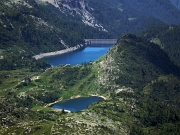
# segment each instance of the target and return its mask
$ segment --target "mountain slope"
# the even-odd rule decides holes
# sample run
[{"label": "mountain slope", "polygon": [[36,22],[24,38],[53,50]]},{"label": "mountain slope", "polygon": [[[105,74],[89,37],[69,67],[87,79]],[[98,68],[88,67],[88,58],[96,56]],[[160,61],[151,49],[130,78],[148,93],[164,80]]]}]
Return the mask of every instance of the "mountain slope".
[{"label": "mountain slope", "polygon": [[167,54],[156,44],[150,42],[141,38],[137,37],[134,35],[128,34],[119,39],[116,45],[108,53],[106,57],[106,60],[103,61],[102,67],[107,74],[106,82],[108,84],[109,81],[112,85],[112,82],[115,86],[117,84],[123,86],[142,89],[140,88],[142,88],[148,83],[162,75],[172,74],[179,75],[179,68],[175,65],[173,63],[169,58]]},{"label": "mountain slope", "polygon": [[[15,0],[11,0],[7,1],[3,0],[1,2],[1,26],[1,49],[6,49],[15,46],[16,49],[20,47],[27,51],[31,50],[31,53],[37,53],[53,51],[66,48],[68,46],[63,46],[59,40],[63,40],[69,46],[74,46],[78,44],[78,43],[82,43],[84,38],[90,38],[97,37],[95,38],[117,37],[123,33],[132,32],[138,32],[152,26],[160,25],[164,24],[157,19],[159,19],[167,23],[176,23],[180,22],[178,19],[179,18],[179,11],[174,10],[168,2],[160,3],[152,2],[146,3],[146,5],[144,1],[134,1],[136,2],[122,1],[120,2],[116,0],[112,1],[105,0],[104,2],[91,0],[89,1],[80,0],[76,1],[68,0],[59,1],[45,0],[31,1],[21,0],[19,1]],[[159,16],[168,19],[169,21],[161,19]],[[170,7],[167,11],[166,8],[169,4],[171,8]],[[151,14],[148,12],[152,10],[153,11]],[[158,13],[157,17],[155,13]],[[25,48],[28,46],[28,50]]]},{"label": "mountain slope", "polygon": [[[22,1],[11,0],[13,1],[1,1],[1,7],[0,5],[1,15],[1,33],[0,33],[2,41],[1,44],[1,49],[6,49],[10,47],[17,46],[16,48],[21,48],[26,51],[30,51],[35,54],[39,53],[52,51],[59,50],[66,48],[66,47],[75,46],[80,43],[84,42],[83,38],[88,38],[88,36],[84,36],[85,33],[90,36],[98,36],[94,33],[99,33],[99,35],[107,35],[107,34],[93,28],[86,26],[81,23],[77,21],[78,17],[74,18],[70,15],[66,15],[58,11],[54,6],[50,5],[46,5],[38,4],[35,0],[29,1],[20,0]],[[67,46],[64,46],[59,40],[63,40]]]},{"label": "mountain slope", "polygon": [[[178,55],[179,33],[179,26],[168,27],[164,25],[162,29],[155,28],[144,34],[146,40],[131,34],[127,34],[118,39],[117,44],[112,47],[106,55],[94,62],[76,66],[66,65],[62,65],[50,68],[48,64],[38,60],[32,59],[32,55],[49,51],[54,51],[82,43],[84,38],[103,38],[116,37],[125,32],[137,32],[154,25],[165,24],[157,19],[164,12],[168,15],[172,15],[168,9],[175,11],[171,7],[167,9],[166,1],[161,5],[162,0],[158,1],[153,0],[151,1],[139,0],[132,1],[106,0],[102,1],[92,0],[42,0],[50,2],[43,2],[32,0],[1,0],[0,3],[0,110],[0,134],[4,135],[11,134],[30,134],[34,135],[47,134],[86,134],[91,135],[104,134],[135,135],[146,134],[144,135],[180,134],[180,89],[179,68],[171,61],[173,52],[168,53],[168,47],[173,50],[178,50],[174,54]],[[93,104],[85,110],[74,113],[67,113],[47,107],[49,103],[78,96],[90,96],[89,95],[104,95],[107,99]],[[173,22],[163,22],[170,23],[175,23],[179,18],[175,12],[175,16],[170,16]],[[175,45],[169,46],[169,42],[177,42]],[[144,6],[148,9],[143,16]],[[66,46],[61,43],[60,38],[66,43]],[[160,7],[159,9],[155,6],[157,3]],[[154,10],[151,15],[148,11]],[[178,59],[175,64],[180,64]],[[144,3],[148,2],[149,6]],[[158,12],[157,16],[153,15]],[[153,43],[146,39],[150,39]],[[27,77],[29,81],[25,81]],[[165,45],[166,40],[168,44]],[[41,70],[47,68],[47,70]]]},{"label": "mountain slope", "polygon": [[[179,24],[180,20],[179,22],[180,15],[178,14],[180,13],[172,4],[169,0],[158,0],[160,1],[153,0],[149,1],[143,0],[112,0],[114,1],[105,0],[104,3],[106,3],[106,4],[119,9],[123,14],[126,14],[132,17],[134,16],[134,18],[138,14],[145,17],[154,17],[161,20],[162,21],[168,24]],[[92,1],[94,0],[90,0]],[[138,20],[138,17],[137,18]]]},{"label": "mountain slope", "polygon": [[77,17],[85,24],[98,29],[101,30],[106,31],[111,35],[115,37],[116,37],[125,33],[132,32],[138,32],[152,26],[162,25],[164,23],[163,22],[167,24],[179,24],[180,20],[180,11],[172,5],[172,4],[169,0],[151,1],[145,1],[136,0],[132,1],[128,0],[120,0],[122,1],[116,0],[106,0],[102,1],[90,0],[85,1],[83,0],[75,0],[77,1],[69,0],[55,0],[57,1],[49,0],[38,0],[40,1],[49,3],[53,5],[62,13],[73,16],[73,17]]},{"label": "mountain slope", "polygon": [[[1,24],[0,22],[1,30],[0,34],[1,38],[1,49],[13,48],[14,49],[22,49],[26,51],[32,51],[29,53],[39,53],[59,50],[70,46],[74,46],[80,43],[83,43],[83,38],[102,38],[117,37],[123,33],[132,32],[138,32],[152,26],[161,25],[164,23],[158,20],[160,19],[152,14],[143,13],[143,7],[147,5],[142,2],[137,2],[137,5],[131,2],[125,1],[120,2],[116,0],[112,1],[105,0],[104,2],[91,0],[89,1],[80,0],[76,1],[68,0],[59,1],[45,0],[31,1],[21,0],[19,1],[15,0],[11,0],[7,1],[3,0],[1,2]],[[162,5],[158,4],[160,5],[154,6],[156,10],[154,12],[158,12],[160,16],[165,17],[167,12],[172,18],[168,16],[170,22],[167,23],[173,23],[179,20],[175,21],[174,18],[180,18],[176,15],[180,12],[178,11],[177,13],[171,8],[165,12],[159,12],[162,10],[157,10]],[[59,40],[62,40],[66,43],[65,47]],[[172,10],[174,14],[172,17],[169,10]],[[170,3],[162,3],[166,7]],[[141,3],[145,4],[140,8],[139,7],[143,4]],[[152,2],[151,5],[155,3],[156,2]],[[136,5],[133,8],[132,5]],[[149,7],[148,10],[152,10]],[[166,22],[166,21],[161,19],[162,21]]]},{"label": "mountain slope", "polygon": [[176,6],[179,10],[180,8],[180,1],[178,0],[170,0],[174,6]]},{"label": "mountain slope", "polygon": [[[76,66],[70,66],[70,65],[54,67],[41,74],[33,72],[25,74],[30,74],[30,78],[36,78],[29,82],[24,82],[20,81],[23,77],[22,71],[13,71],[1,72],[1,76],[3,85],[0,85],[1,89],[1,97],[0,102],[1,114],[0,116],[1,120],[0,133],[3,135],[10,133],[23,134],[31,134],[36,135],[45,133],[47,134],[66,134],[67,132],[70,134],[115,134],[119,135],[136,134],[154,135],[155,134],[179,134],[180,117],[180,113],[179,105],[180,101],[178,97],[180,94],[179,77],[176,76],[179,70],[170,60],[165,52],[157,45],[142,39],[132,34],[128,34],[120,38],[117,43],[110,50],[107,55],[92,63]],[[105,95],[107,99],[94,104],[90,106],[85,110],[74,113],[64,113],[63,111],[59,111],[44,107],[48,104],[57,100],[68,99],[77,95],[86,96],[93,94]]]},{"label": "mountain slope", "polygon": [[103,25],[107,30],[110,34],[116,37],[125,33],[136,33],[145,29],[148,27],[150,27],[158,25],[163,25],[163,22],[151,16],[147,16],[133,9],[128,5],[121,2],[114,3],[116,2],[114,1],[106,1],[104,2],[91,0],[89,6],[90,4],[93,9],[92,13],[99,22],[102,22]]},{"label": "mountain slope", "polygon": [[179,24],[180,20],[180,14],[179,10],[175,8],[169,0],[157,0],[159,1],[153,0],[149,1],[143,0],[123,0],[123,3],[129,5],[129,8],[135,9],[137,11],[142,13],[147,16],[152,16],[159,19],[164,22],[168,24]]},{"label": "mountain slope", "polygon": [[179,38],[180,30],[180,26],[174,25],[170,26],[164,26],[151,28],[146,31],[145,31],[140,35],[144,38],[151,41],[152,42],[159,44],[159,45],[169,56],[173,62],[177,65],[179,65],[180,63],[180,54],[179,52],[180,48],[179,43],[180,45],[180,36]]},{"label": "mountain slope", "polygon": [[124,33],[131,32],[137,32],[142,30],[148,27],[160,24],[164,24],[162,22],[157,19],[154,18],[149,16],[149,18],[147,18],[146,14],[145,16],[141,13],[134,10],[127,5],[123,4],[123,8],[121,7],[122,3],[118,1],[118,3],[116,0],[112,1],[100,1],[88,0],[90,1],[79,0],[75,1],[71,0],[63,0],[59,1],[59,0],[55,1],[47,0],[39,0],[41,1],[50,3],[59,9],[60,12],[65,14],[68,15],[81,18],[81,22],[92,27],[96,28],[100,30],[107,31],[111,36],[116,37]]},{"label": "mountain slope", "polygon": [[84,39],[88,38],[109,37],[108,32],[100,31],[89,26],[85,25],[81,22],[80,22],[78,17],[74,17],[61,13],[58,9],[53,6],[49,4],[45,5],[43,4],[39,4],[34,0],[29,1],[23,0],[18,1],[16,0],[2,0],[0,3],[0,51],[0,58],[1,56],[0,63],[0,70],[12,70],[22,68],[27,68],[31,70],[39,69],[38,66],[44,69],[46,68],[48,64],[32,59],[33,55],[45,52],[50,52],[64,49],[84,43]]}]

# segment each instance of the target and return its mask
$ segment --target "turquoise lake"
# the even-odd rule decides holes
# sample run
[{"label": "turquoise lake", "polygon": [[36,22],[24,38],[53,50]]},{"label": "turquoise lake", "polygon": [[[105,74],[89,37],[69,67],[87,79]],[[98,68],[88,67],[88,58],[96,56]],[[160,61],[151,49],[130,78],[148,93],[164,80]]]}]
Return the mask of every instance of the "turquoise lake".
[{"label": "turquoise lake", "polygon": [[101,45],[103,46],[99,46],[97,47],[95,46],[91,47],[87,47],[83,49],[68,53],[59,55],[53,56],[42,58],[44,60],[48,62],[53,66],[56,66],[61,64],[65,65],[66,64],[74,65],[81,64],[87,62],[93,61],[97,59],[107,53],[107,52],[112,45],[104,45],[106,46]]},{"label": "turquoise lake", "polygon": [[61,109],[68,110],[72,112],[74,112],[86,109],[87,107],[93,103],[97,102],[101,100],[103,100],[103,98],[96,96],[92,96],[88,97],[81,97],[73,99],[67,100],[62,101],[57,103],[52,106],[52,108]]},{"label": "turquoise lake", "polygon": [[[102,46],[96,45],[98,46],[94,45],[90,47],[87,47],[83,49],[68,53],[60,55],[53,56],[42,58],[46,61],[49,62],[52,66],[56,66],[61,64],[65,65],[66,64],[75,65],[84,63],[96,60],[97,59],[106,54],[112,45],[100,45]],[[52,108],[63,109],[68,110],[72,112],[76,112],[77,111],[86,109],[88,106],[95,102],[97,102],[103,98],[95,96],[91,96],[89,97],[83,97],[67,100],[59,102],[53,105]]]}]

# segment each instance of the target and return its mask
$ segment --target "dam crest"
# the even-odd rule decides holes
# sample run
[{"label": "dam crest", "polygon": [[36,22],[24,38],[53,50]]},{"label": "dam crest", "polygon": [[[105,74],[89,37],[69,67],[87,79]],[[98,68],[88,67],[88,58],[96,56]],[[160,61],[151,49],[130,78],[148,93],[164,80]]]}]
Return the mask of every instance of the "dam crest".
[{"label": "dam crest", "polygon": [[95,46],[93,45],[97,46],[98,44],[98,46],[105,45],[114,45],[117,41],[117,39],[85,39],[85,44],[87,44],[89,46]]}]

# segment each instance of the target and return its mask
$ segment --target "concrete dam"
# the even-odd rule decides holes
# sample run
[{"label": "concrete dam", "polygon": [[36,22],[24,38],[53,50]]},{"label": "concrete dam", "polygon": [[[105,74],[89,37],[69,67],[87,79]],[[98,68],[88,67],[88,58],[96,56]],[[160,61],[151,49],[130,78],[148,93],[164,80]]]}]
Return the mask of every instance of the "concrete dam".
[{"label": "concrete dam", "polygon": [[95,46],[108,45],[114,45],[117,41],[117,39],[85,39],[85,43],[89,46]]}]

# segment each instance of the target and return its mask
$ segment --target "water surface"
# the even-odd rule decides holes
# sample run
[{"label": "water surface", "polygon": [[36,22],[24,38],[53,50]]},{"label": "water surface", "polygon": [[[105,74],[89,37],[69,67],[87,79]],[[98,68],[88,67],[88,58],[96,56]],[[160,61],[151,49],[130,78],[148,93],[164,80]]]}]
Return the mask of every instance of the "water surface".
[{"label": "water surface", "polygon": [[62,109],[72,111],[70,112],[75,112],[77,111],[86,109],[88,106],[95,102],[99,102],[98,101],[103,99],[103,98],[96,96],[91,96],[89,97],[83,97],[67,100],[61,101],[53,105],[52,108]]},{"label": "water surface", "polygon": [[53,56],[42,58],[43,59],[48,62],[53,66],[56,66],[62,64],[64,65],[67,64],[75,65],[80,64],[87,62],[93,61],[97,59],[107,53],[107,52],[112,45],[105,45],[107,46],[91,47],[86,47],[85,49],[79,50],[72,52],[64,54]]}]

